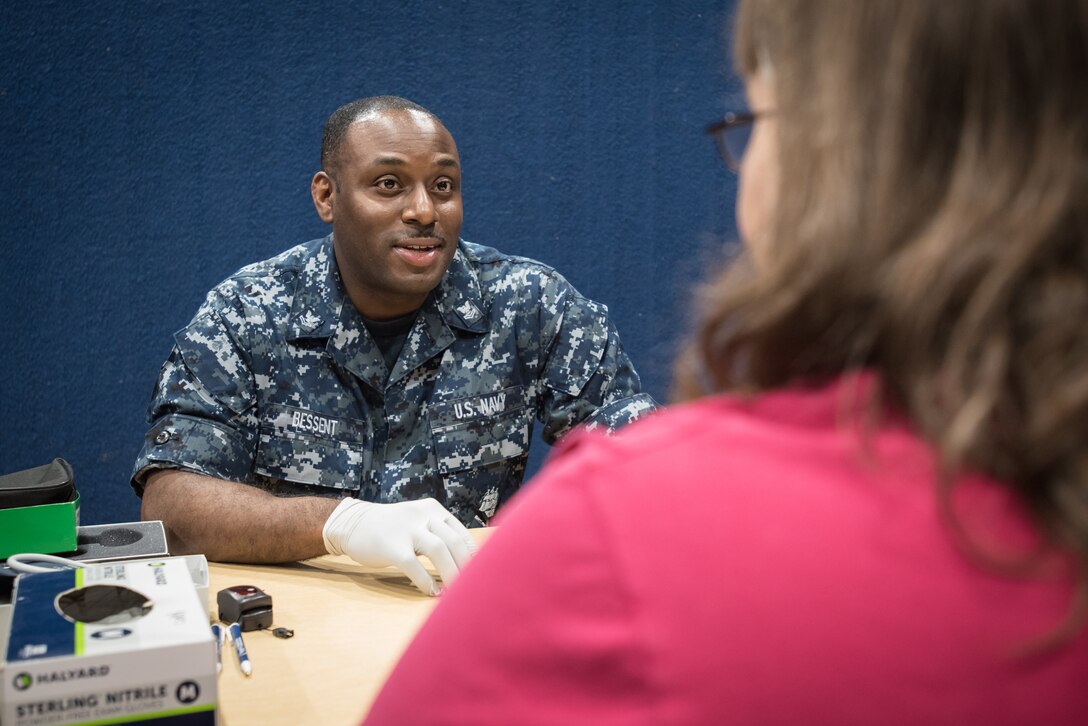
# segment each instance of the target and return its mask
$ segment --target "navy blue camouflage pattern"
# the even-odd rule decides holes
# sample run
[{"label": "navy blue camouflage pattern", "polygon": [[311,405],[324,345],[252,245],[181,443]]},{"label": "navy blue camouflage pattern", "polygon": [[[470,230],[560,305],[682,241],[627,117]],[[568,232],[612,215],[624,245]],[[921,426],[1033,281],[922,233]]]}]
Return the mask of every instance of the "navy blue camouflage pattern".
[{"label": "navy blue camouflage pattern", "polygon": [[653,409],[604,306],[582,297],[559,273],[540,263],[462,241],[441,284],[427,297],[391,372],[340,282],[330,236],[297,246],[274,258],[245,267],[212,290],[190,324],[174,336],[175,346],[163,367],[149,407],[150,428],[134,469],[133,486],[141,494],[146,474],[159,468],[179,468],[259,487],[277,495],[352,496],[379,503],[434,497],[468,526],[485,524],[522,483],[535,420],[543,423],[542,438],[550,444],[578,424],[614,429]]}]

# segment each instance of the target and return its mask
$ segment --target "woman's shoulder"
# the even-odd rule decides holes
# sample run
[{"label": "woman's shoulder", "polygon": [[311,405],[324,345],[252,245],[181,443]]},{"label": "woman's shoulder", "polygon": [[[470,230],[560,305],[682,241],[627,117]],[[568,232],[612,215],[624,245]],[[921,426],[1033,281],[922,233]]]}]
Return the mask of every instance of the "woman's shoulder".
[{"label": "woman's shoulder", "polygon": [[584,465],[592,461],[608,462],[609,466],[642,467],[656,459],[675,461],[679,454],[705,460],[730,455],[738,456],[753,449],[762,454],[772,453],[777,449],[790,449],[796,453],[809,452],[814,448],[833,448],[842,453],[860,447],[886,448],[890,441],[924,456],[927,448],[908,423],[877,400],[875,380],[871,376],[859,375],[814,385],[801,385],[754,394],[719,394],[662,408],[613,433],[575,431],[558,444],[551,461],[555,463],[567,457],[578,457]]}]

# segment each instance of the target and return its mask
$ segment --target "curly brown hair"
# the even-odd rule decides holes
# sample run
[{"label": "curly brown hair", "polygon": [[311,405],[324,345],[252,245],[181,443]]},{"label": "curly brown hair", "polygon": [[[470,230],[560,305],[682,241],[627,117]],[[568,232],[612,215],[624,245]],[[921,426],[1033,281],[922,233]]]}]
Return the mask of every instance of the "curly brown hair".
[{"label": "curly brown hair", "polygon": [[910,0],[744,0],[735,27],[735,63],[746,77],[769,67],[777,96],[776,121],[781,168],[767,263],[754,270],[744,255],[701,291],[701,321],[694,339],[677,361],[676,394],[685,399],[722,391],[756,392],[800,381],[821,381],[861,367],[879,371],[883,395],[904,411],[938,451],[944,469],[943,502],[955,471],[978,469],[1011,487],[1044,531],[1078,555],[1082,574],[1088,573],[1088,97],[1088,4],[1082,0]]}]

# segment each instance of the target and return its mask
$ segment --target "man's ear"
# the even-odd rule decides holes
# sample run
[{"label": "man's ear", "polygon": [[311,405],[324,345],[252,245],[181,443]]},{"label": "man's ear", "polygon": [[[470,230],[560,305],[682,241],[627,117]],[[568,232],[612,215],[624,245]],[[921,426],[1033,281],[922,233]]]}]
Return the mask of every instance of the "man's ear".
[{"label": "man's ear", "polygon": [[311,195],[319,218],[326,223],[332,223],[334,218],[334,201],[335,181],[324,171],[317,171],[311,181]]}]

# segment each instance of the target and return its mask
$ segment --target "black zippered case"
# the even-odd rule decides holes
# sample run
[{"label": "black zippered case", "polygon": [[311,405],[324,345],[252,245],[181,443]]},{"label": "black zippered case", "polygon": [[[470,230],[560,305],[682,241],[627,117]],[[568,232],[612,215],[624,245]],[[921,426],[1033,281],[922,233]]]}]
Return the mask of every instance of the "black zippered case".
[{"label": "black zippered case", "polygon": [[72,469],[69,463],[62,458],[55,458],[52,463],[0,476],[0,509],[4,509],[62,503],[71,501],[77,496]]}]

